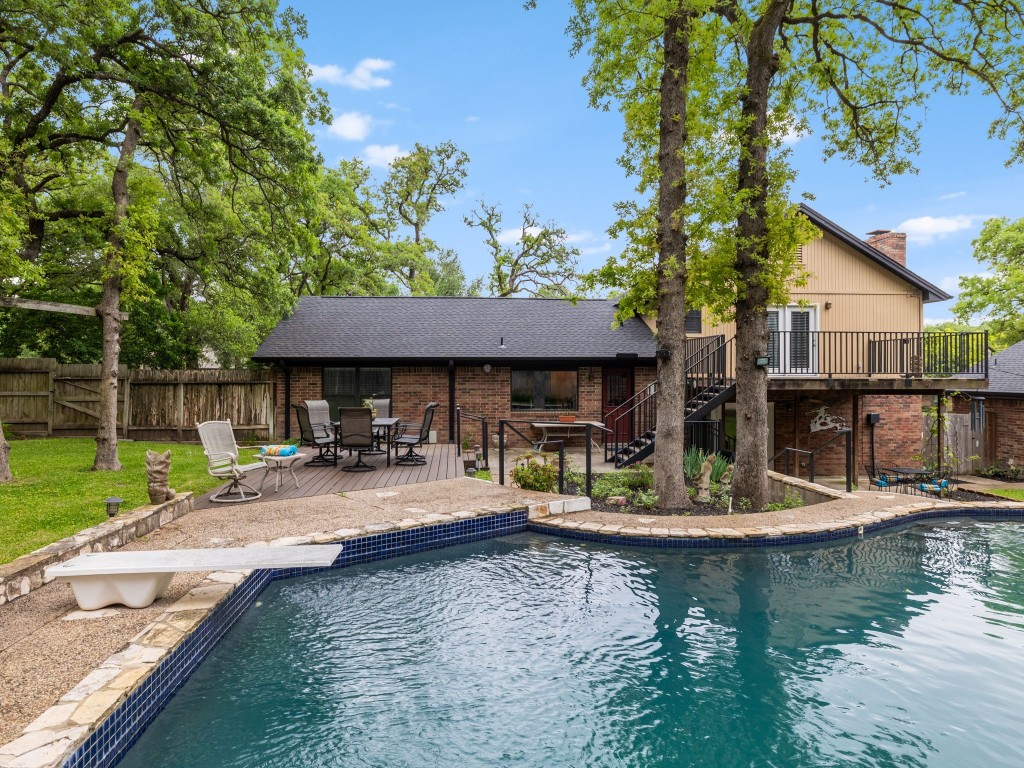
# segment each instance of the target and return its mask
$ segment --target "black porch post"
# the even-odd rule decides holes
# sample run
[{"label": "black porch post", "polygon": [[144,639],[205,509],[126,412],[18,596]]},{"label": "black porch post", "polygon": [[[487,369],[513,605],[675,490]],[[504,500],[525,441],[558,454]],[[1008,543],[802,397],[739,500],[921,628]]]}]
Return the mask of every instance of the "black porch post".
[{"label": "black porch post", "polygon": [[448,431],[449,433],[449,443],[455,442],[455,419],[456,397],[456,367],[454,359],[450,359],[448,366],[449,370],[448,383],[449,395],[448,399],[449,403],[448,409],[449,423]]},{"label": "black porch post", "polygon": [[290,409],[291,393],[290,368],[285,364],[284,369],[285,382],[284,385],[284,398],[285,400],[283,409],[284,411],[284,440],[290,439]]}]

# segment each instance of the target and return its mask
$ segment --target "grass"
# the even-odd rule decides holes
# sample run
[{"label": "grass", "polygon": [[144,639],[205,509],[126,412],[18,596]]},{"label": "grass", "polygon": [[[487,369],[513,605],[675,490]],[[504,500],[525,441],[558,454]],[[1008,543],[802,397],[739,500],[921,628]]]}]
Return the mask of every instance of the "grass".
[{"label": "grass", "polygon": [[987,492],[996,495],[1012,500],[1019,501],[1024,501],[1024,489],[1012,488],[996,488],[994,489],[986,489]]},{"label": "grass", "polygon": [[93,438],[21,439],[11,441],[10,461],[14,480],[0,487],[0,563],[5,563],[21,555],[92,526],[106,519],[103,501],[107,496],[118,496],[125,500],[120,509],[127,510],[149,503],[146,486],[145,453],[147,449],[172,452],[170,486],[180,492],[193,491],[198,495],[220,484],[206,473],[206,459],[200,445],[124,442],[119,443],[119,454],[123,469],[119,472],[91,472],[96,443]]},{"label": "grass", "polygon": [[487,469],[478,469],[474,477],[481,480],[492,481],[491,471]]}]

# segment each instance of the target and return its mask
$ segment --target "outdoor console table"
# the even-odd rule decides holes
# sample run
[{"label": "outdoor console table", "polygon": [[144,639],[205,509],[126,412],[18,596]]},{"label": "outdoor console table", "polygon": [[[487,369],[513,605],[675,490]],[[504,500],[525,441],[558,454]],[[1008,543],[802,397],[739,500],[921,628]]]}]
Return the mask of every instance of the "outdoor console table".
[{"label": "outdoor console table", "polygon": [[260,488],[261,492],[272,470],[275,478],[274,487],[275,492],[284,484],[283,474],[287,470],[295,482],[295,486],[299,487],[299,482],[294,470],[295,462],[306,457],[306,453],[297,453],[289,455],[271,455],[261,454],[257,457],[266,463],[267,467]]},{"label": "outdoor console table", "polygon": [[[567,439],[574,435],[585,431],[588,424],[595,429],[595,433],[604,429],[604,423],[595,421],[574,421],[572,422],[531,422],[531,427],[541,430],[541,439],[535,443],[535,447],[539,449],[548,442],[560,439]],[[591,442],[596,449],[601,450],[592,433]]]},{"label": "outdoor console table", "polygon": [[241,570],[313,567],[330,567],[342,551],[343,544],[321,545],[194,549],[89,553],[46,568],[46,577],[70,582],[78,604],[84,610],[94,610],[117,603],[133,608],[144,608],[163,595],[175,573],[189,571]]}]

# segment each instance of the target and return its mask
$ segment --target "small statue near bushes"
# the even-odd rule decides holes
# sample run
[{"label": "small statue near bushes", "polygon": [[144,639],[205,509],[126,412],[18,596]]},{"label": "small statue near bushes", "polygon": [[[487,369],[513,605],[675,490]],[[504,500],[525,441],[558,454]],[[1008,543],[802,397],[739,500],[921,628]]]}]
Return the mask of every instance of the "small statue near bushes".
[{"label": "small statue near bushes", "polygon": [[146,456],[146,463],[148,490],[149,499],[152,504],[159,504],[174,499],[176,495],[175,490],[168,487],[171,458],[171,452],[159,453],[147,449]]},{"label": "small statue near bushes", "polygon": [[720,485],[723,491],[727,495],[731,495],[731,486],[733,478],[734,465],[730,464],[723,473],[720,479]]},{"label": "small statue near bushes", "polygon": [[697,491],[696,500],[701,503],[711,503],[711,497],[710,492],[712,469],[712,461],[709,459],[705,459],[700,468],[700,473],[697,482]]}]

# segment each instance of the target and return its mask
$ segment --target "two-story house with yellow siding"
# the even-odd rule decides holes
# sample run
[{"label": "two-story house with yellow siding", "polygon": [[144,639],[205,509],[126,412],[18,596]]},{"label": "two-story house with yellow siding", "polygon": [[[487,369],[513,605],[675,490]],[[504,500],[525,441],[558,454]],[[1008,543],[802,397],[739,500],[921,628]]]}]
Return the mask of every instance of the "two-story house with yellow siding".
[{"label": "two-story house with yellow siding", "polygon": [[[277,435],[298,435],[293,405],[305,400],[327,400],[332,408],[358,404],[371,397],[389,399],[392,416],[411,421],[422,419],[427,402],[437,403],[431,427],[439,441],[457,440],[460,412],[489,420],[492,435],[499,419],[515,420],[519,428],[574,419],[606,426],[604,457],[622,466],[655,454],[657,399],[656,366],[658,347],[653,324],[636,317],[617,324],[615,300],[568,301],[528,298],[376,297],[302,297],[294,314],[280,321],[253,358],[277,367],[276,408]],[[800,253],[810,280],[793,292],[791,305],[770,309],[771,342],[764,361],[770,372],[770,456],[788,447],[793,471],[811,460],[808,453],[833,438],[839,425],[852,427],[858,471],[870,462],[873,433],[876,464],[908,462],[922,450],[922,398],[945,390],[985,387],[985,334],[929,333],[923,328],[923,304],[950,297],[905,266],[905,237],[882,231],[863,241],[807,207],[802,211],[823,233]],[[687,441],[707,448],[727,450],[735,432],[734,327],[710,324],[693,310],[687,320]],[[813,455],[818,474],[840,473],[845,455],[837,441]],[[538,442],[550,433],[539,425],[532,435]],[[561,429],[579,439],[579,430]]]},{"label": "two-story house with yellow siding", "polygon": [[[770,456],[777,456],[776,467],[782,471],[788,447],[791,467],[810,462],[807,454],[835,437],[839,424],[852,428],[858,473],[872,463],[872,441],[875,465],[906,464],[922,452],[922,397],[933,397],[947,390],[984,387],[987,374],[985,334],[929,333],[924,326],[924,304],[949,299],[949,295],[906,267],[906,235],[879,229],[862,240],[805,205],[800,210],[822,232],[820,237],[802,247],[798,257],[808,275],[805,285],[793,288],[789,305],[770,308],[767,318],[771,335],[768,347]],[[705,369],[723,367],[727,385],[732,365],[734,324],[699,323],[694,312],[690,321],[697,340],[688,342],[706,358]],[[839,439],[815,454],[816,472],[827,474],[843,471],[844,453]],[[726,400],[703,418],[723,423],[726,441],[735,435],[734,406]]]}]

